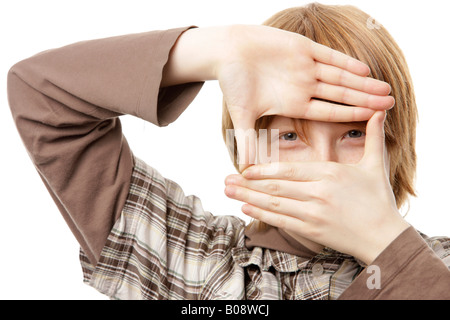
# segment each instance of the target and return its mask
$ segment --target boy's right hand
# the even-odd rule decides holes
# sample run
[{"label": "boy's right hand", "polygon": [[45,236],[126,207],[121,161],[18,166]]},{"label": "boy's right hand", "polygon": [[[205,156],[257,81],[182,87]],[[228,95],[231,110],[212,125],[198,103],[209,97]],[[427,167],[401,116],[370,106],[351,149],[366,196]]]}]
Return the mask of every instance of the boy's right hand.
[{"label": "boy's right hand", "polygon": [[[176,83],[192,81],[218,80],[235,129],[242,129],[235,132],[240,157],[239,162],[242,170],[254,162],[256,150],[255,140],[251,137],[257,118],[268,115],[277,115],[321,121],[330,121],[343,122],[368,120],[376,110],[385,110],[394,106],[394,99],[389,95],[391,87],[387,83],[367,77],[370,71],[367,65],[353,58],[315,42],[301,35],[266,26],[234,25],[236,26],[191,29],[181,36],[172,54],[172,58],[176,58],[175,62],[169,65],[167,74],[172,76],[172,82]],[[333,102],[350,105],[345,106]],[[166,84],[172,83],[166,79]],[[248,139],[247,146],[244,138]]]}]

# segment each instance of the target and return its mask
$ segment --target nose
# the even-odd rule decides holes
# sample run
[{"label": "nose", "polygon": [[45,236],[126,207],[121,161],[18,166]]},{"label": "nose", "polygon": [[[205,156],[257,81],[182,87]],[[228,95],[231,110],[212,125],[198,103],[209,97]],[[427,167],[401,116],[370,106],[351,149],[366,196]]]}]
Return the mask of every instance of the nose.
[{"label": "nose", "polygon": [[327,161],[338,162],[338,155],[334,147],[328,142],[323,141],[323,142],[314,145],[312,149],[312,155],[313,161]]}]

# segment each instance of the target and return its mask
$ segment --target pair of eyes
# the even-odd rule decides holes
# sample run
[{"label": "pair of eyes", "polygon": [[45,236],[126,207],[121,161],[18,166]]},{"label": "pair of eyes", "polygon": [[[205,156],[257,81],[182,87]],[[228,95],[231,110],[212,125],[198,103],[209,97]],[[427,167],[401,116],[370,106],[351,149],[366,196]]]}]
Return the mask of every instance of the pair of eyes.
[{"label": "pair of eyes", "polygon": [[[343,137],[344,138],[356,139],[359,138],[363,137],[365,133],[360,130],[358,130],[354,129],[354,130],[347,131]],[[280,135],[280,138],[283,140],[290,141],[294,141],[298,139],[298,134],[295,132],[288,132]]]}]

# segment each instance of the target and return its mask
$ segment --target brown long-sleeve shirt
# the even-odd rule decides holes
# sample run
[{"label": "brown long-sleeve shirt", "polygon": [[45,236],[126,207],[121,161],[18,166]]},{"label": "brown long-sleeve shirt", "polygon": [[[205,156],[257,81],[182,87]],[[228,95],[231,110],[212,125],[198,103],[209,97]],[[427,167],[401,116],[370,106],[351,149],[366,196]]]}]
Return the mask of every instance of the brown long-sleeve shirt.
[{"label": "brown long-sleeve shirt", "polygon": [[[234,218],[214,218],[202,210],[197,200],[184,196],[178,186],[166,180],[134,156],[121,130],[119,115],[130,114],[160,126],[173,122],[198,94],[203,83],[192,83],[161,89],[160,84],[163,70],[172,47],[186,27],[82,42],[38,54],[15,65],[8,74],[8,97],[14,119],[25,146],[44,183],[81,246],[86,280],[99,290],[113,297],[144,298],[277,298],[404,299],[450,299],[450,240],[446,238],[429,238],[419,234],[412,227],[403,232],[373,263],[381,271],[380,288],[372,288],[369,284],[377,275],[351,257],[335,252],[328,248],[317,256],[274,227],[263,233],[246,231],[242,222]],[[315,283],[312,287],[291,288],[299,281]],[[202,277],[188,267],[197,266]],[[149,276],[148,272],[157,272],[161,277]],[[136,282],[141,294],[135,296]],[[226,261],[217,269],[217,261]],[[294,269],[291,265],[293,259],[297,261]],[[275,292],[278,285],[285,289]],[[307,281],[299,275],[311,277]],[[235,289],[226,291],[227,286]],[[252,266],[258,266],[258,272]]]}]

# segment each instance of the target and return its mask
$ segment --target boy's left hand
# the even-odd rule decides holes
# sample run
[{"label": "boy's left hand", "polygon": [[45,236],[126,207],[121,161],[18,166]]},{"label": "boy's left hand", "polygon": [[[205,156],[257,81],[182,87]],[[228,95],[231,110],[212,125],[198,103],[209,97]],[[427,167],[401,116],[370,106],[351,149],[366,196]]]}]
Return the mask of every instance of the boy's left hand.
[{"label": "boy's left hand", "polygon": [[386,170],[386,155],[384,133],[385,111],[379,111],[372,116],[367,125],[364,156],[357,164],[343,164],[332,162],[294,162],[286,163],[280,162],[255,165],[244,171],[242,175],[227,176],[225,193],[228,197],[245,202],[242,209],[245,214],[256,219],[284,230],[290,234],[306,238],[317,243],[351,255],[369,264],[403,231],[410,226],[399,213]]}]

